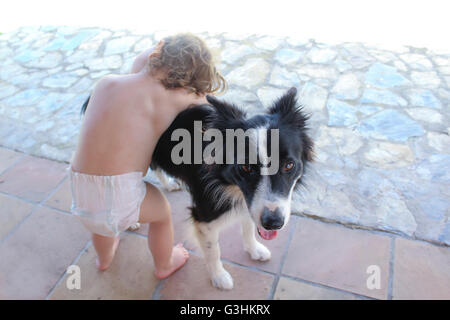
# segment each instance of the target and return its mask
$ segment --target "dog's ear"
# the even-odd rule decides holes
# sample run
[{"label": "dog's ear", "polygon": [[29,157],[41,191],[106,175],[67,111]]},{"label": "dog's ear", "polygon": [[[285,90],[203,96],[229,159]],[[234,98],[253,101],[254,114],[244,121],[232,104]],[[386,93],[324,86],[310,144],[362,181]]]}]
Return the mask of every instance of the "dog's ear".
[{"label": "dog's ear", "polygon": [[303,161],[307,161],[309,162],[314,161],[315,156],[314,149],[314,144],[311,138],[305,133],[303,135],[303,148],[302,157]]},{"label": "dog's ear", "polygon": [[293,87],[277,100],[269,110],[269,114],[275,114],[279,116],[279,121],[284,124],[299,129],[303,143],[302,159],[305,161],[313,161],[314,157],[313,142],[307,134],[307,123],[310,117],[310,116],[303,111],[303,107],[297,103],[297,89]]},{"label": "dog's ear", "polygon": [[294,126],[301,129],[306,128],[307,122],[310,116],[303,112],[303,107],[297,103],[297,90],[294,86],[283,95],[283,96],[278,99],[268,111],[269,114],[278,114],[282,122],[286,124]]},{"label": "dog's ear", "polygon": [[246,113],[234,105],[218,99],[213,96],[209,95],[205,95],[207,100],[214,108],[223,120],[239,120],[244,118]]}]

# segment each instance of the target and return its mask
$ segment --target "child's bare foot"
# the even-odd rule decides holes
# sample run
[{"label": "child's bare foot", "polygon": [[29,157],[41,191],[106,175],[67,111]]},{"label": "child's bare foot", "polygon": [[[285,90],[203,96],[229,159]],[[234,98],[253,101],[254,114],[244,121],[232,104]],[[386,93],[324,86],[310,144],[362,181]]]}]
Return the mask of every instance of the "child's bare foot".
[{"label": "child's bare foot", "polygon": [[115,255],[118,245],[120,241],[120,237],[118,235],[114,240],[114,242],[110,252],[100,259],[100,257],[97,258],[96,262],[97,268],[101,271],[105,271],[110,265]]},{"label": "child's bare foot", "polygon": [[181,242],[174,247],[172,251],[171,264],[170,266],[164,269],[159,270],[155,270],[154,274],[158,279],[162,279],[166,278],[183,266],[186,262],[189,257],[189,253],[183,246]]}]

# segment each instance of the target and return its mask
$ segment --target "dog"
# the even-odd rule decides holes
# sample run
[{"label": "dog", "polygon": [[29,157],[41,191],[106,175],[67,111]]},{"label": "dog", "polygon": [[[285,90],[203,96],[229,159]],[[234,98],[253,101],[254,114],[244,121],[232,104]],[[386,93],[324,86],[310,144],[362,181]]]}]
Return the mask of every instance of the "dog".
[{"label": "dog", "polygon": [[[279,231],[285,227],[289,220],[292,192],[302,184],[303,174],[314,156],[313,143],[307,132],[307,124],[309,117],[298,103],[296,88],[291,88],[264,113],[249,118],[244,111],[234,105],[207,95],[208,104],[186,109],[179,114],[159,139],[153,153],[150,167],[156,174],[165,189],[172,190],[180,187],[175,179],[180,180],[191,194],[192,200],[191,213],[195,235],[206,260],[207,269],[213,285],[220,289],[233,289],[233,278],[224,268],[220,260],[219,235],[220,230],[229,223],[240,219],[244,248],[253,260],[268,261],[271,257],[271,252],[255,238],[256,231],[262,239],[269,240],[274,239]],[[232,161],[209,162],[202,158],[200,164],[192,160],[180,163],[173,163],[173,151],[178,143],[172,137],[177,130],[183,130],[192,137],[199,134],[204,136],[209,129],[215,129],[225,137],[221,144],[222,157],[226,158],[229,150],[228,143],[235,142],[236,136],[227,137],[226,130],[254,130],[245,139],[245,150],[256,150],[258,157],[257,162],[251,162],[249,157],[240,158],[235,144],[231,144],[234,151]],[[268,166],[268,145],[273,146],[275,141],[267,134],[272,128],[278,131],[277,169],[275,173],[262,175],[262,170]],[[192,156],[197,152],[203,153],[212,144],[203,138],[199,149],[193,143],[186,152]],[[81,108],[81,114],[85,113],[90,96]],[[259,145],[257,137],[261,137],[267,143]],[[201,127],[196,127],[195,122],[201,123]],[[137,223],[131,230],[139,228]]]},{"label": "dog", "polygon": [[[208,105],[201,105],[187,109],[180,113],[160,138],[153,153],[151,166],[152,170],[161,170],[170,176],[182,181],[191,195],[192,201],[191,213],[195,235],[206,260],[207,269],[213,285],[220,289],[233,289],[233,278],[224,268],[220,260],[219,233],[224,226],[233,221],[240,220],[244,250],[248,252],[251,259],[265,261],[271,259],[271,252],[256,239],[256,231],[262,239],[269,240],[274,239],[279,231],[285,227],[290,217],[292,192],[302,184],[302,177],[308,165],[313,159],[313,143],[307,132],[308,115],[304,113],[302,106],[297,103],[297,88],[291,88],[275,102],[265,113],[248,117],[244,111],[234,105],[211,96],[207,96]],[[245,137],[245,150],[255,150],[258,156],[256,163],[247,156],[239,158],[238,152],[232,152],[233,161],[220,161],[212,162],[201,158],[201,162],[189,161],[174,164],[173,151],[179,143],[172,135],[181,129],[189,133],[192,138],[195,134],[204,136],[211,128],[225,137],[213,155],[220,160],[224,160],[230,151],[227,143],[236,142],[236,137],[226,135],[228,129],[253,131]],[[274,160],[268,161],[268,151],[278,141],[278,164],[275,174],[262,174]],[[196,152],[204,152],[213,142],[203,138],[200,145],[191,145],[189,150],[183,150],[183,157],[192,158]],[[278,133],[277,141],[267,133],[272,129],[276,129]],[[267,142],[261,144],[258,137]],[[232,144],[232,150],[237,151],[236,146]],[[201,123],[201,127],[195,126],[196,122]]]}]

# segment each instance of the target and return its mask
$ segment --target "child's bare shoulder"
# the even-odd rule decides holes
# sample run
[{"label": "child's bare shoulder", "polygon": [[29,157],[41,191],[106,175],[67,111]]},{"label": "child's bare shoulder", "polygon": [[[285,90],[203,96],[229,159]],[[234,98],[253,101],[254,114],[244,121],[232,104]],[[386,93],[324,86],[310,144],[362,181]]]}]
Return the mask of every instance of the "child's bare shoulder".
[{"label": "child's bare shoulder", "polygon": [[104,93],[111,94],[115,93],[118,90],[122,87],[124,83],[123,78],[125,76],[119,75],[109,75],[100,79],[97,83],[94,89],[94,94]]},{"label": "child's bare shoulder", "polygon": [[124,100],[127,96],[132,95],[132,86],[130,86],[127,75],[108,75],[99,80],[96,85],[93,91],[92,98],[93,102],[97,105],[107,105],[110,107],[119,104],[123,104]]}]

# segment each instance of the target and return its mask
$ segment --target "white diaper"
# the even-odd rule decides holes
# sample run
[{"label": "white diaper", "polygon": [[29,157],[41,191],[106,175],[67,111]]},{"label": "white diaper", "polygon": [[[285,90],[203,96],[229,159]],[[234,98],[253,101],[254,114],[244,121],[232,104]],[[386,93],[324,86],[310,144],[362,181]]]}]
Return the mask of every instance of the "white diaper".
[{"label": "white diaper", "polygon": [[144,181],[142,172],[132,172],[118,175],[108,176],[103,176],[93,175],[75,172],[70,168],[70,180],[72,195],[72,206],[71,211],[84,225],[90,232],[110,237],[116,236],[122,231],[126,230],[132,225],[138,222],[140,207],[146,193],[146,186]]}]

